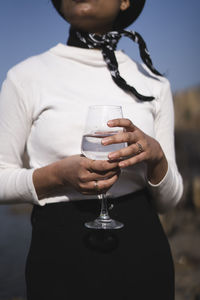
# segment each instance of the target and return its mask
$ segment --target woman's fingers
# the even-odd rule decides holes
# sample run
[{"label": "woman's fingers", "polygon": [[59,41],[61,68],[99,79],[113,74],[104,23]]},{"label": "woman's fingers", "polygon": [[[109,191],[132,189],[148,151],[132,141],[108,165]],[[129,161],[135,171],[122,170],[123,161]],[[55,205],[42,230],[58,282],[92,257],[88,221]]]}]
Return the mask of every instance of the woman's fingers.
[{"label": "woman's fingers", "polygon": [[78,174],[78,190],[83,194],[98,194],[106,191],[115,183],[118,178],[120,174],[120,169],[117,162],[103,161],[89,160],[91,159],[84,158],[82,160]]},{"label": "woman's fingers", "polygon": [[137,127],[128,119],[124,118],[119,118],[121,119],[114,119],[107,122],[109,123],[107,123],[109,127],[123,127],[128,130],[130,131],[134,131]]},{"label": "woman's fingers", "polygon": [[81,193],[86,195],[99,194],[104,193],[111,188],[111,187],[118,179],[119,175],[116,174],[110,178],[103,180],[95,180],[85,183],[80,184]]},{"label": "woman's fingers", "polygon": [[131,144],[136,142],[139,138],[142,132],[128,119],[120,118],[122,119],[115,119],[108,122],[108,125],[111,127],[123,127],[125,130],[118,133],[112,136],[107,137],[102,139],[102,144],[106,146],[107,145],[121,143],[126,143]]},{"label": "woman's fingers", "polygon": [[104,146],[114,144],[126,143],[129,145],[128,146],[120,149],[120,150],[113,152],[109,153],[108,158],[112,161],[116,161],[120,159],[125,158],[122,162],[118,163],[119,167],[123,167],[127,166],[143,161],[147,159],[148,153],[146,153],[146,141],[145,134],[130,121],[129,119],[122,118],[120,119],[115,119],[111,120],[108,122],[108,126],[113,127],[122,127],[126,130],[118,133],[118,134],[102,139],[102,143]]},{"label": "woman's fingers", "polygon": [[137,155],[144,151],[144,149],[141,143],[140,143],[137,142],[132,144],[127,147],[121,149],[115,152],[110,152],[108,156],[110,160],[117,160],[128,157]]},{"label": "woman's fingers", "polygon": [[116,162],[111,161],[107,160],[88,160],[88,164],[87,169],[91,172],[97,173],[102,174],[100,173],[104,174],[110,171],[115,171],[118,167],[118,163]]},{"label": "woman's fingers", "polygon": [[136,164],[146,160],[146,156],[144,152],[141,153],[134,156],[119,162],[119,167],[122,168],[123,168]]},{"label": "woman's fingers", "polygon": [[113,171],[103,172],[92,172],[90,171],[86,172],[82,172],[84,173],[80,174],[79,179],[80,182],[85,183],[92,181],[99,180],[104,180],[112,177],[116,175],[118,175],[119,177],[120,171],[121,173],[119,166],[118,167],[112,170]]},{"label": "woman's fingers", "polygon": [[138,138],[138,136],[137,132],[119,132],[119,133],[112,136],[107,137],[102,139],[102,144],[105,146],[112,144],[126,143],[131,144],[135,142]]}]

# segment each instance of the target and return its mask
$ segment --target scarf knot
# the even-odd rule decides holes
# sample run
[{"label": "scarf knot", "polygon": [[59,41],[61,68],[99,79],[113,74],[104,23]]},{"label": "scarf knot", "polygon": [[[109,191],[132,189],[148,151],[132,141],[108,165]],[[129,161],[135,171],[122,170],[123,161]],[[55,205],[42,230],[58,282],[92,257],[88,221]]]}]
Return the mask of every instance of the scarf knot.
[{"label": "scarf knot", "polygon": [[106,48],[111,51],[112,51],[116,50],[118,42],[120,38],[120,37],[117,32],[112,31],[114,32],[109,32],[105,34],[101,35],[100,35],[93,33],[85,33],[77,32],[77,35],[79,39],[83,42],[87,44],[88,48],[92,49],[93,48],[99,49]]}]

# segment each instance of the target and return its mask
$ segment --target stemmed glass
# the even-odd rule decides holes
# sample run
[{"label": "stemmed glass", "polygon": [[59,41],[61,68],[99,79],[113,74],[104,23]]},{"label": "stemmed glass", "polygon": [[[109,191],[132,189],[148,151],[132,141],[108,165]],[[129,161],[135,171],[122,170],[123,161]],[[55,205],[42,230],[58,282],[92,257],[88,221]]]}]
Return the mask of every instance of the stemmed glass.
[{"label": "stemmed glass", "polygon": [[[81,149],[82,154],[88,158],[95,160],[108,160],[108,154],[111,152],[116,151],[124,147],[125,147],[125,143],[121,143],[104,146],[101,142],[102,138],[110,136],[116,134],[124,129],[117,127],[108,127],[107,122],[112,119],[123,118],[121,106],[107,105],[95,105],[89,107],[85,127],[84,134],[82,138],[82,142]],[[117,221],[110,218],[108,211],[107,204],[107,200],[106,193],[97,195],[101,201],[101,209],[99,217],[93,221],[88,222],[84,223],[87,228],[98,229],[118,229],[123,227],[123,223]]]}]

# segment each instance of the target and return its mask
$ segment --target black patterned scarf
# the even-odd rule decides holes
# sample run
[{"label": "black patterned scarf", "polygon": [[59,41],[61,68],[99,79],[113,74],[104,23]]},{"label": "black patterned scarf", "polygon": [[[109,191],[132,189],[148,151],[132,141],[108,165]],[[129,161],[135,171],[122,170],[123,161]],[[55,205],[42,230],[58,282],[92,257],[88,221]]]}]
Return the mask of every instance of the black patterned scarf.
[{"label": "black patterned scarf", "polygon": [[134,87],[129,85],[120,75],[118,68],[118,63],[115,55],[114,50],[116,50],[117,44],[122,36],[128,37],[139,45],[140,54],[141,58],[145,64],[153,73],[157,75],[162,76],[154,67],[148,51],[145,42],[139,33],[132,31],[122,30],[116,31],[112,31],[102,35],[95,34],[93,33],[89,33],[78,31],[74,29],[70,28],[70,33],[69,38],[67,44],[71,46],[75,46],[79,47],[92,49],[96,48],[97,49],[101,49],[103,57],[111,74],[112,78],[117,85],[125,91],[130,92],[140,100],[143,101],[152,101],[155,97],[141,95]]}]

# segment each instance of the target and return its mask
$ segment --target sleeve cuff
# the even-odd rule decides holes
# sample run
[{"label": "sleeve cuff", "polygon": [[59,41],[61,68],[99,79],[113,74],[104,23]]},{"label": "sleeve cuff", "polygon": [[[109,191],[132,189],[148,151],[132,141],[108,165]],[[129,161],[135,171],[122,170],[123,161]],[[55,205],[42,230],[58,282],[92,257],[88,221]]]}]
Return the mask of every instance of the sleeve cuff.
[{"label": "sleeve cuff", "polygon": [[153,184],[148,181],[148,188],[153,197],[152,196],[152,201],[157,212],[162,214],[166,212],[172,208],[176,206],[176,205],[180,199],[182,192],[182,183],[180,175],[172,170],[172,169],[168,164],[168,169],[166,174],[162,180],[157,184]]},{"label": "sleeve cuff", "polygon": [[156,188],[166,184],[170,179],[171,178],[169,165],[168,163],[168,168],[166,173],[162,180],[157,184],[153,184],[149,181],[147,181],[150,188],[153,187],[151,188]]},{"label": "sleeve cuff", "polygon": [[[37,195],[33,182],[33,175],[34,169],[27,170],[27,169],[21,174],[20,175],[20,182],[19,187],[20,185],[20,190],[18,190],[18,192],[22,198],[23,198],[26,203],[35,204],[41,206],[45,205],[45,201],[40,201],[37,196]],[[26,177],[24,179],[24,181],[22,177]]]}]

